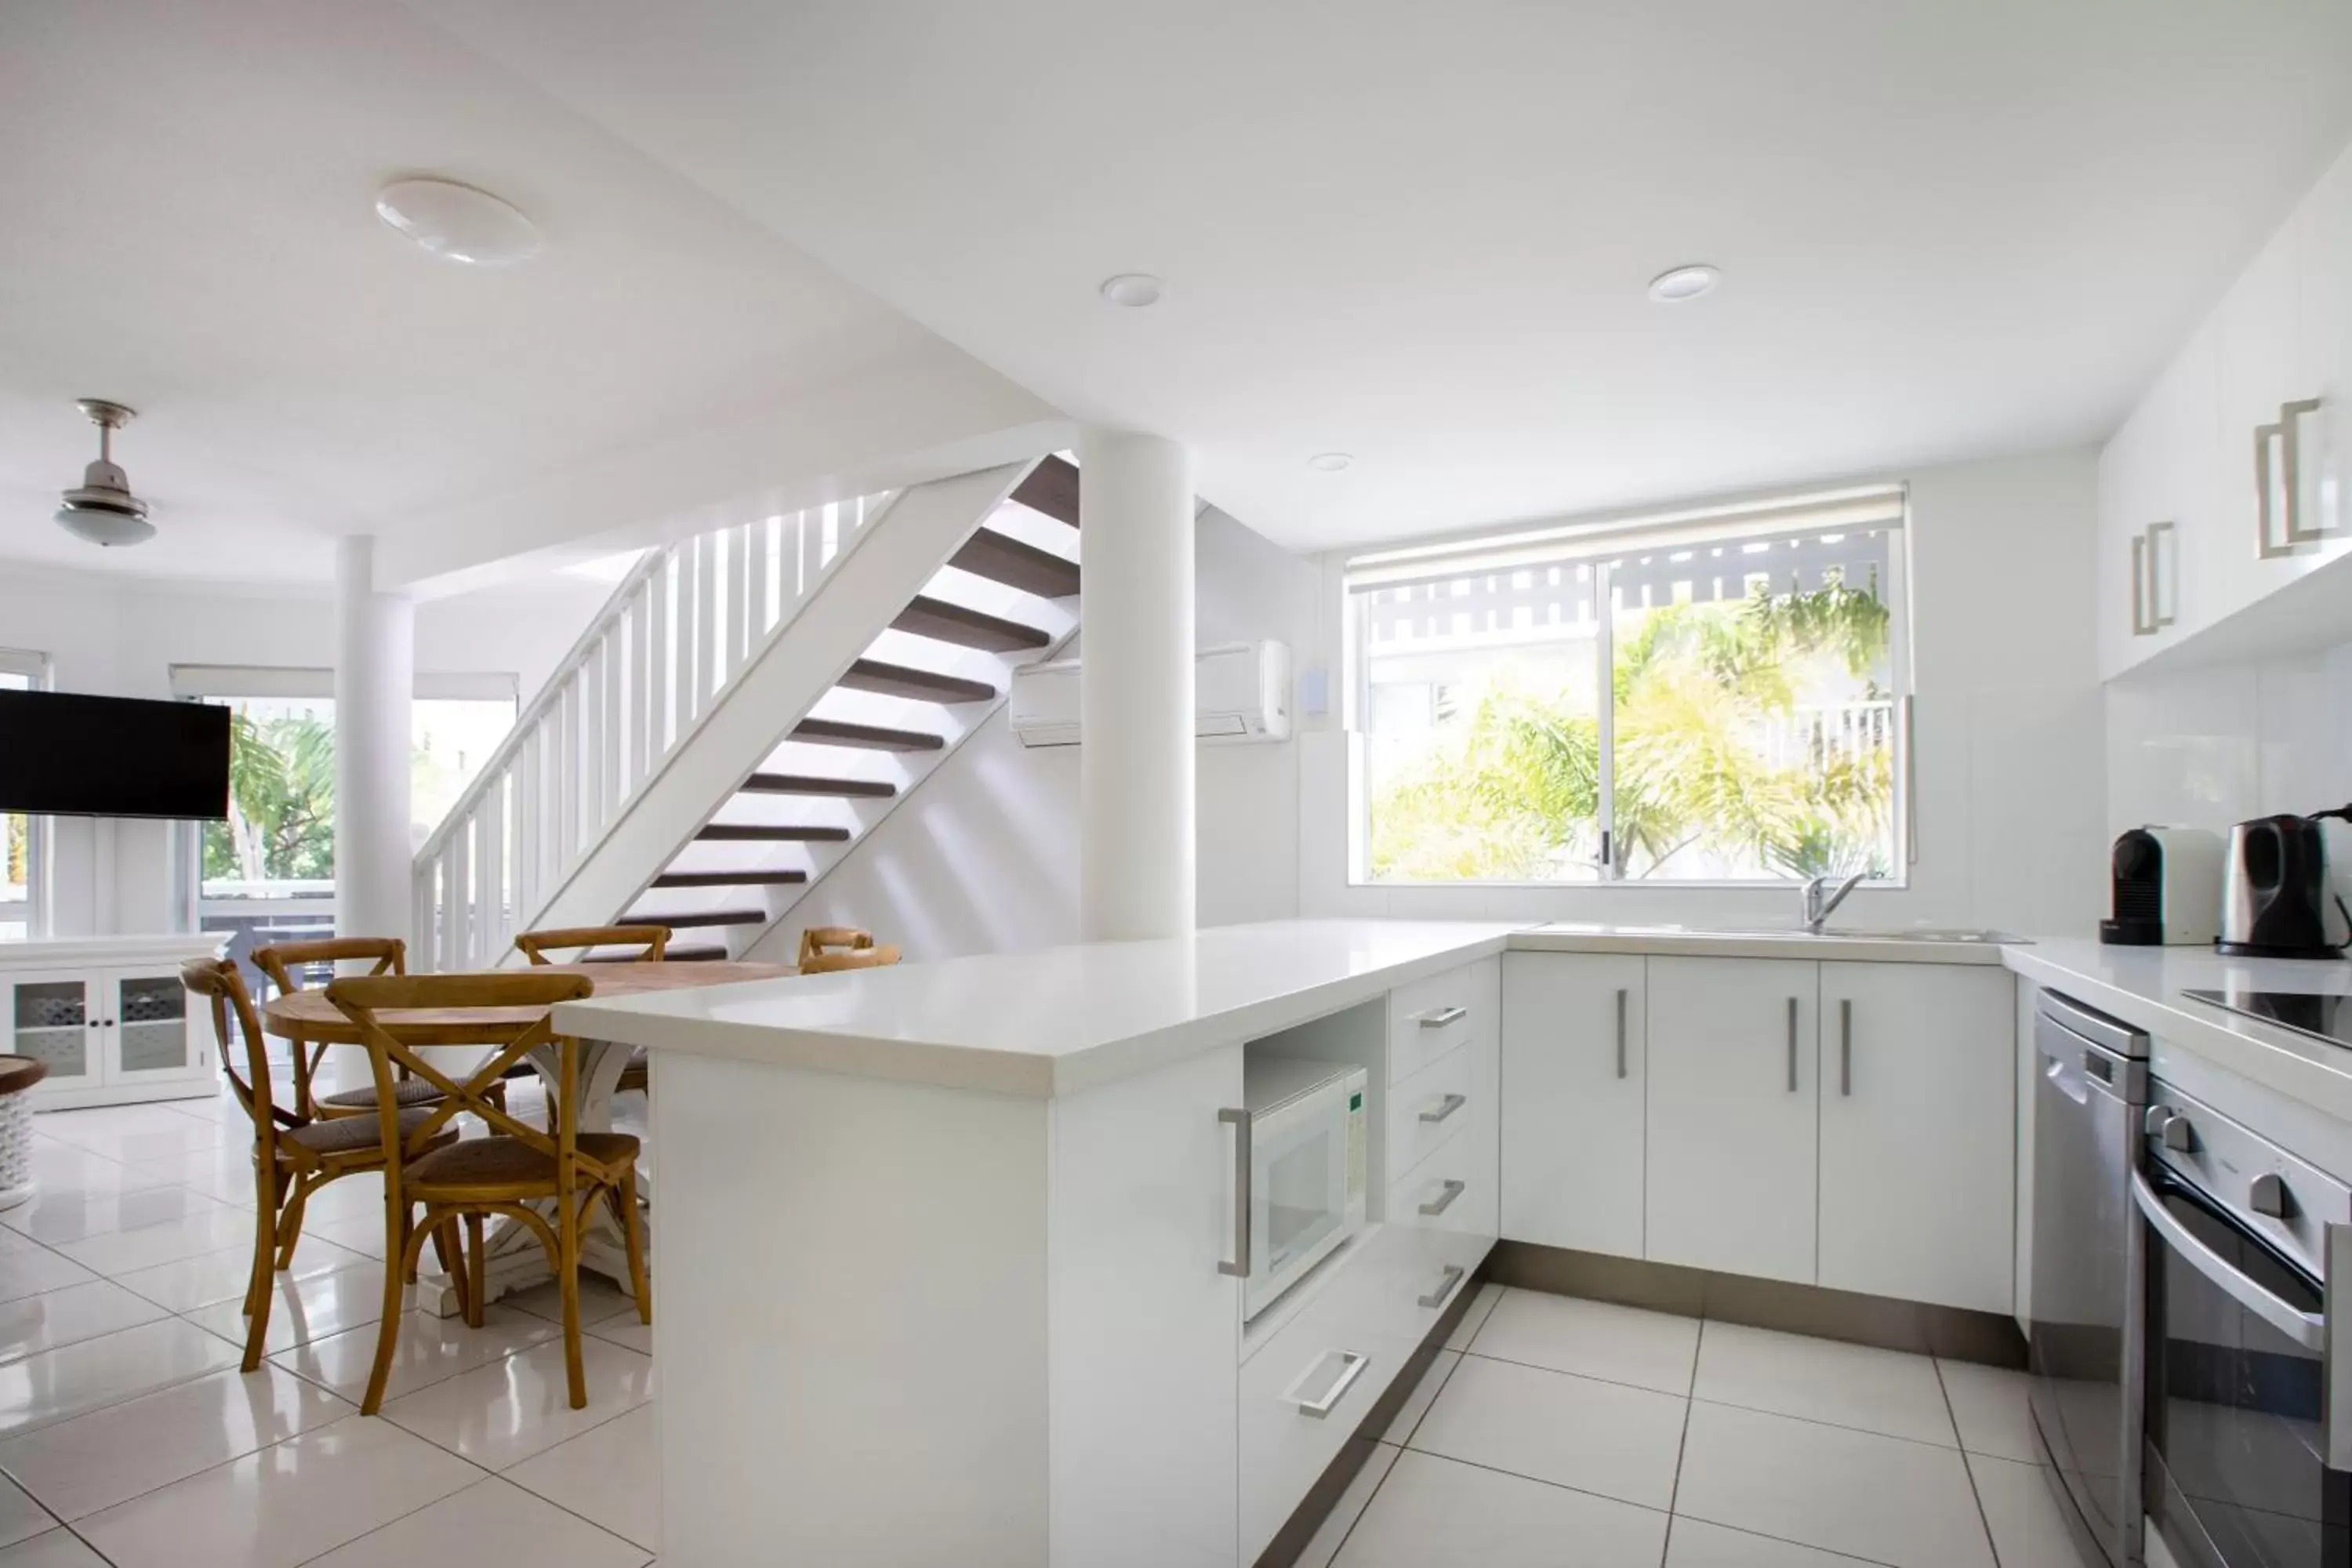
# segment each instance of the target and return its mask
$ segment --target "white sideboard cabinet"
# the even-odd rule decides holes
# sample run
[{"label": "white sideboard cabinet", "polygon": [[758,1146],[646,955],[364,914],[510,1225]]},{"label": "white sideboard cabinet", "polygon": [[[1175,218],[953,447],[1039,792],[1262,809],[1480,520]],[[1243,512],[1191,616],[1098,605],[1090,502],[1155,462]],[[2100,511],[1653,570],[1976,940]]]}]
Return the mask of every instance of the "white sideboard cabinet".
[{"label": "white sideboard cabinet", "polygon": [[222,938],[209,935],[118,937],[0,944],[0,1051],[34,1058],[48,1065],[49,1074],[34,1091],[37,1109],[53,1110],[202,1096],[211,1090],[215,1045],[208,1015],[192,1006],[177,973],[183,962],[217,952]]}]

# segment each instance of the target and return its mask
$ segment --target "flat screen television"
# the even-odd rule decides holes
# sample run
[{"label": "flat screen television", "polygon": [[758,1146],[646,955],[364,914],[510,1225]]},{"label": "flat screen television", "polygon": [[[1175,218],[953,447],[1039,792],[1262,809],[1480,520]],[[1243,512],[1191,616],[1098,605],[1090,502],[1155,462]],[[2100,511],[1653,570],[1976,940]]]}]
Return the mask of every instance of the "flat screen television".
[{"label": "flat screen television", "polygon": [[226,707],[197,702],[121,699],[50,692],[0,689],[0,812],[79,816],[220,820],[228,815],[231,712]]}]

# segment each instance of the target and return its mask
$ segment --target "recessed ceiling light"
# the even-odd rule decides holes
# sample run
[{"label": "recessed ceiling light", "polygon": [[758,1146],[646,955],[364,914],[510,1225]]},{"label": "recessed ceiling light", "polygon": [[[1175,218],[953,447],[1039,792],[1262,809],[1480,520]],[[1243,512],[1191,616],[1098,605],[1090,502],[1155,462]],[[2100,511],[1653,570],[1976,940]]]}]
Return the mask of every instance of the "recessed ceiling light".
[{"label": "recessed ceiling light", "polygon": [[1655,277],[1648,286],[1649,297],[1654,301],[1667,303],[1681,302],[1698,298],[1713,289],[1720,277],[1717,268],[1704,264],[1689,264],[1672,268]]},{"label": "recessed ceiling light", "polygon": [[1124,308],[1143,308],[1155,304],[1162,297],[1163,286],[1160,279],[1149,274],[1130,273],[1109,277],[1100,286],[1099,292],[1106,300]]},{"label": "recessed ceiling light", "polygon": [[1318,472],[1336,473],[1349,468],[1353,461],[1352,456],[1347,453],[1335,451],[1318,454],[1310,458],[1307,462],[1309,468]]},{"label": "recessed ceiling light", "polygon": [[456,182],[428,177],[394,181],[380,191],[375,205],[382,221],[436,258],[467,266],[505,266],[526,260],[542,249],[541,235],[530,218],[511,205],[492,194]]}]

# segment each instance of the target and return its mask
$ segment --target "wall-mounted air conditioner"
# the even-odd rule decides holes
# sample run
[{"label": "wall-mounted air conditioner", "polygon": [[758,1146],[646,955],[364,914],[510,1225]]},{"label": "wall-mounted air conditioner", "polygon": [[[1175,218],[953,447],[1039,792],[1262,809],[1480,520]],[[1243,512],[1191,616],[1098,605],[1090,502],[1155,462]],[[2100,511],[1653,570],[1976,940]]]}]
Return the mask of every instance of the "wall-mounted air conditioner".
[{"label": "wall-mounted air conditioner", "polygon": [[[1291,654],[1287,646],[1276,640],[1205,647],[1196,654],[1195,735],[1205,741],[1237,742],[1287,740],[1291,732]],[[1076,745],[1081,742],[1080,699],[1081,658],[1070,658],[1034,664],[1013,672],[1008,703],[1012,729],[1024,747]]]}]

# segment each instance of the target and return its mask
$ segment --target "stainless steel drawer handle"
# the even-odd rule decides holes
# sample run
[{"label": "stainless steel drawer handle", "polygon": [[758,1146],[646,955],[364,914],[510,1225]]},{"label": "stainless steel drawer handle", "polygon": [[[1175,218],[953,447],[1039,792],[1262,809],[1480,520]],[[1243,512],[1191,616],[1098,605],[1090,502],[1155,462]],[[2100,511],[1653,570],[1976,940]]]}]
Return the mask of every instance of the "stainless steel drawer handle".
[{"label": "stainless steel drawer handle", "polygon": [[1440,1282],[1434,1290],[1417,1299],[1418,1305],[1425,1309],[1434,1309],[1442,1306],[1467,1271],[1463,1266],[1448,1265],[1444,1270]]},{"label": "stainless steel drawer handle", "polygon": [[1253,1161],[1249,1111],[1244,1109],[1224,1108],[1218,1111],[1218,1121],[1234,1129],[1234,1164],[1233,1173],[1234,1209],[1232,1219],[1234,1258],[1219,1261],[1218,1269],[1222,1276],[1247,1279],[1251,1270],[1251,1178]]},{"label": "stainless steel drawer handle", "polygon": [[1451,1005],[1421,1015],[1416,1021],[1423,1029],[1438,1029],[1449,1026],[1467,1016],[1467,1007],[1461,1005]]},{"label": "stainless steel drawer handle", "polygon": [[[1351,1351],[1325,1352],[1281,1396],[1284,1402],[1293,1405],[1301,1415],[1320,1420],[1329,1415],[1369,1363],[1368,1357]],[[1301,1397],[1301,1390],[1320,1373],[1330,1357],[1337,1354],[1343,1363],[1339,1373],[1318,1398]]]},{"label": "stainless steel drawer handle", "polygon": [[1798,1038],[1800,999],[1792,996],[1787,1001],[1787,1091],[1793,1094],[1799,1090]]},{"label": "stainless steel drawer handle", "polygon": [[1467,1103],[1467,1096],[1458,1093],[1447,1093],[1439,1102],[1436,1108],[1423,1110],[1419,1113],[1419,1121],[1429,1123],[1436,1123],[1444,1121]]},{"label": "stainless steel drawer handle", "polygon": [[1458,1179],[1447,1179],[1442,1184],[1441,1195],[1435,1199],[1419,1205],[1419,1212],[1424,1215],[1439,1215],[1446,1211],[1466,1188],[1466,1183]]},{"label": "stainless steel drawer handle", "polygon": [[1615,993],[1616,1055],[1615,1067],[1617,1079],[1623,1079],[1628,1076],[1627,1055],[1627,1029],[1628,989],[1619,988]]},{"label": "stainless steel drawer handle", "polygon": [[1841,1026],[1841,1058],[1840,1070],[1842,1097],[1850,1097],[1852,1092],[1853,1040],[1853,1003],[1851,999],[1840,999]]}]

